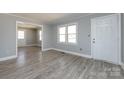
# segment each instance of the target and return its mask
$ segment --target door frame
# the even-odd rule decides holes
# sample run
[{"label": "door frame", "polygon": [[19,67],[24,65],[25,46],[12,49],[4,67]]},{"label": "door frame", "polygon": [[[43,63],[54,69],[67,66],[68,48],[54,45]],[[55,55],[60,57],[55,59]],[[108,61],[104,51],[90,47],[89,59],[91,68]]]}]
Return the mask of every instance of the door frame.
[{"label": "door frame", "polygon": [[42,30],[41,35],[42,35],[41,38],[42,42],[41,43],[41,51],[43,51],[43,25],[41,25],[33,23],[22,21],[16,21],[16,56],[18,56],[18,23],[25,23],[35,25],[41,27]]},{"label": "door frame", "polygon": [[[93,58],[94,60],[93,53],[93,45],[92,41],[93,37],[93,20],[96,19],[103,18],[111,16],[116,15],[119,17],[119,21],[118,22],[119,26],[118,31],[119,29],[119,42],[117,43],[119,43],[118,56],[119,57],[118,64],[121,65],[122,64],[121,57],[122,53],[121,55],[121,14],[120,13],[116,13],[116,14],[107,15],[93,18],[91,20],[91,58]],[[107,60],[106,59],[106,61],[107,61]]]}]

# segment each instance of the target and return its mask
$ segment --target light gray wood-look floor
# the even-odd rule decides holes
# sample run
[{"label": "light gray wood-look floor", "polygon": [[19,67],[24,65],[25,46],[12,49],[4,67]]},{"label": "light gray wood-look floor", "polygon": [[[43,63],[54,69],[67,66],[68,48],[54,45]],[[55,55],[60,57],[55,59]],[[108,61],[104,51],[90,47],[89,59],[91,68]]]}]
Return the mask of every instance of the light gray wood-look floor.
[{"label": "light gray wood-look floor", "polygon": [[36,47],[26,47],[24,48],[19,48],[18,58],[6,61],[0,62],[0,78],[3,79],[92,79],[90,78],[97,79],[119,79],[124,78],[124,71],[120,66],[100,61],[95,61],[91,59],[84,58],[77,56],[69,54],[64,54],[60,52],[52,50],[40,53],[40,48]]}]

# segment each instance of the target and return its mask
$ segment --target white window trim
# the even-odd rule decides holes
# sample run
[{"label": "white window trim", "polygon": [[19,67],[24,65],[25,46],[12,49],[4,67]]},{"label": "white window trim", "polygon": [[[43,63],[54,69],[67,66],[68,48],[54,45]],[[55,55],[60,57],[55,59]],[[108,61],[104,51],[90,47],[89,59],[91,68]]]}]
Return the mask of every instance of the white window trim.
[{"label": "white window trim", "polygon": [[42,31],[40,29],[38,33],[39,37],[39,41],[42,41]]},{"label": "white window trim", "polygon": [[[78,23],[68,23],[70,24],[66,24],[57,26],[57,43],[61,44],[72,45],[78,45]],[[66,27],[66,34],[68,34],[67,30],[69,25],[70,27],[72,25],[76,25],[76,43],[69,43],[68,40],[68,35],[66,35],[65,39],[67,40],[64,42],[60,42],[59,39],[59,28],[62,27]]]}]

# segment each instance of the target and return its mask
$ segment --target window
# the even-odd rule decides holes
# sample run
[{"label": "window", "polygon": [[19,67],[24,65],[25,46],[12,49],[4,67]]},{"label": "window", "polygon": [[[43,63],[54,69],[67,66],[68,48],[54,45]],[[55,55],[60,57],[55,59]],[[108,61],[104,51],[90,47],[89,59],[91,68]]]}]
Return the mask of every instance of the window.
[{"label": "window", "polygon": [[18,39],[24,39],[24,31],[18,31]]},{"label": "window", "polygon": [[61,42],[61,43],[66,41],[65,37],[66,39],[66,27],[60,27],[59,30],[59,42]]},{"label": "window", "polygon": [[77,25],[75,24],[71,24],[73,25],[68,25],[61,27],[59,27],[59,35],[58,33],[59,38],[59,42],[62,43],[67,43],[76,44],[77,42]]},{"label": "window", "polygon": [[68,42],[71,43],[76,43],[76,25],[72,25],[68,26]]},{"label": "window", "polygon": [[42,37],[41,31],[39,31],[39,39],[41,42],[41,35]]}]

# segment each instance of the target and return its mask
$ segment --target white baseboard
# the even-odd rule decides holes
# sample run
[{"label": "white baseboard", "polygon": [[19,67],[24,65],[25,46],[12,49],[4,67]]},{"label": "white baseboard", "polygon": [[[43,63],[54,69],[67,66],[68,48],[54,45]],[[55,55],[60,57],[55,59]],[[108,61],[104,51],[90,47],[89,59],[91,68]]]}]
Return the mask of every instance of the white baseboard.
[{"label": "white baseboard", "polygon": [[41,50],[43,51],[54,50],[52,49],[54,48],[47,48],[45,49]]},{"label": "white baseboard", "polygon": [[89,55],[78,53],[70,51],[60,49],[54,48],[46,48],[48,49],[44,49],[43,51],[54,50],[67,53],[70,54],[76,55],[79,56],[88,58],[92,58],[91,55]]},{"label": "white baseboard", "polygon": [[67,53],[79,56],[89,58],[93,58],[89,55],[83,54],[70,51],[60,49],[52,48],[51,49],[58,51]]},{"label": "white baseboard", "polygon": [[14,56],[3,57],[5,58],[0,58],[0,61],[3,61],[11,59],[17,58],[17,55],[12,55]]},{"label": "white baseboard", "polygon": [[[54,48],[46,48],[48,49],[44,49],[43,51],[54,50],[67,53],[79,56],[87,58],[90,58],[91,60],[92,56],[90,55],[89,55],[78,53],[70,51],[60,49]],[[122,62],[119,64],[115,64],[117,65],[121,65],[124,70],[124,63]],[[112,63],[108,61],[107,61],[105,62]],[[97,60],[96,58],[95,60]]]}]

